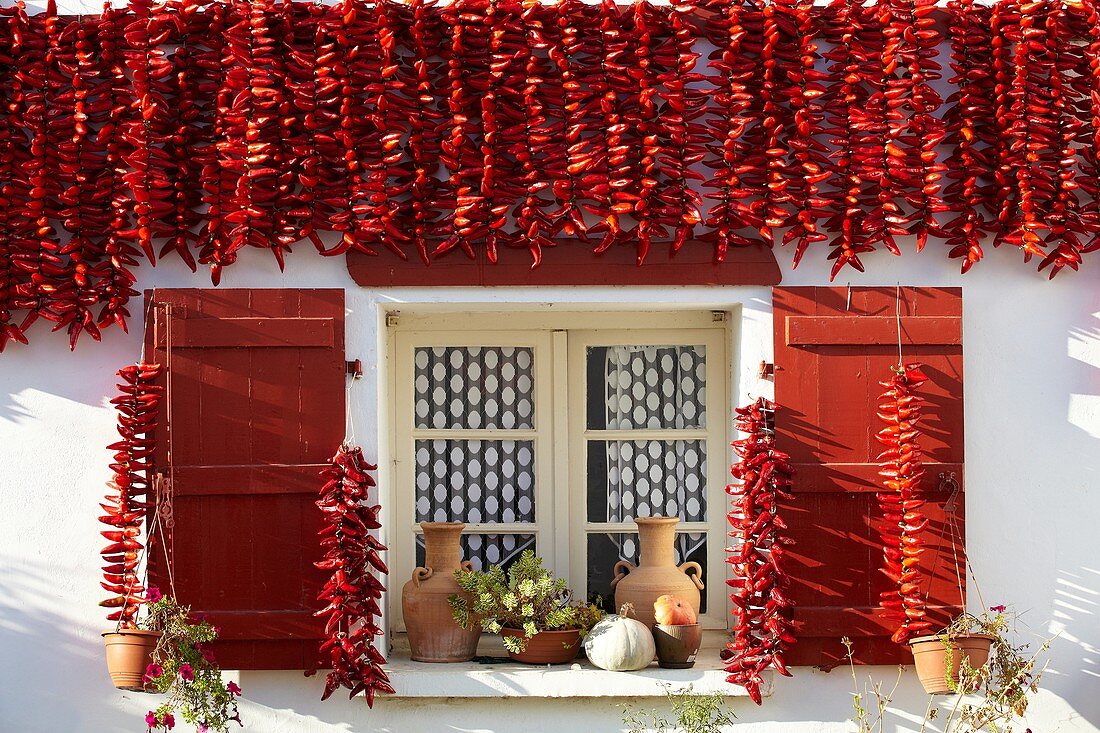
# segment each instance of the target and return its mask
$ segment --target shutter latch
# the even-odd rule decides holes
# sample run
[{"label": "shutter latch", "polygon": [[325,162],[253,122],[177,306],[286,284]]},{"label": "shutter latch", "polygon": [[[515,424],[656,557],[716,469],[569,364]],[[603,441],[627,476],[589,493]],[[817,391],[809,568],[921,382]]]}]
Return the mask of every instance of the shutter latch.
[{"label": "shutter latch", "polygon": [[358,359],[346,361],[346,373],[353,376],[355,380],[363,378],[363,369],[361,360]]},{"label": "shutter latch", "polygon": [[765,361],[761,361],[759,366],[758,375],[758,379],[769,379],[774,378],[775,368],[775,364]]}]

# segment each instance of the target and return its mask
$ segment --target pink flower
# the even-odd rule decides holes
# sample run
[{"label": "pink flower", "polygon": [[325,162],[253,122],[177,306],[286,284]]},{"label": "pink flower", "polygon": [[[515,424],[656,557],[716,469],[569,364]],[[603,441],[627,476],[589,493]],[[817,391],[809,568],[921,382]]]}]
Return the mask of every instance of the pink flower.
[{"label": "pink flower", "polygon": [[166,713],[163,718],[162,725],[167,729],[172,729],[175,724],[174,716],[170,713]]},{"label": "pink flower", "polygon": [[197,733],[208,733],[209,727],[204,723],[200,723],[197,729]]},{"label": "pink flower", "polygon": [[200,652],[204,660],[210,663],[215,663],[215,656],[211,650],[201,645],[196,645],[196,649]]},{"label": "pink flower", "polygon": [[147,667],[144,677],[144,681],[149,681],[157,679],[163,675],[164,671],[160,664],[150,663]]},{"label": "pink flower", "polygon": [[160,600],[163,596],[158,587],[152,586],[147,589],[146,594],[146,598],[150,603],[154,603]]},{"label": "pink flower", "polygon": [[1002,613],[1006,611],[1006,606],[1002,604],[1003,605],[997,605],[990,607],[990,611],[997,613]]},{"label": "pink flower", "polygon": [[240,687],[235,683],[235,682],[231,681],[227,684],[226,688],[230,693],[236,696],[240,696],[242,691]]},{"label": "pink flower", "polygon": [[192,666],[188,663],[185,663],[180,666],[179,670],[179,674],[182,679],[186,681],[190,681],[194,680],[194,674]]},{"label": "pink flower", "polygon": [[145,721],[148,727],[152,727],[158,724],[156,713],[153,711],[149,711],[145,717]]}]

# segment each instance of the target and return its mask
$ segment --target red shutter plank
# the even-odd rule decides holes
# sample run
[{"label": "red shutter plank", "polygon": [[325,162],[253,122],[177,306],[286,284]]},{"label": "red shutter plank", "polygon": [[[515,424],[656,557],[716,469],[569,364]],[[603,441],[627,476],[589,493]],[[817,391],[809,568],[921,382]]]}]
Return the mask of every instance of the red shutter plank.
[{"label": "red shutter plank", "polygon": [[[787,345],[897,345],[899,338],[898,320],[893,316],[887,317],[868,316],[858,319],[847,316],[789,316],[786,320]],[[903,345],[958,345],[962,343],[961,317],[906,317],[900,320],[900,337]]]},{"label": "red shutter plank", "polygon": [[[798,643],[790,656],[790,663],[831,666],[844,660],[843,635],[852,638],[858,662],[895,663],[911,659],[906,650],[888,640],[894,624],[880,615],[877,605],[879,594],[889,582],[881,572],[882,552],[877,533],[878,445],[873,436],[880,427],[875,408],[890,366],[897,363],[896,288],[775,288],[774,289],[775,400],[784,408],[777,429],[777,446],[791,455],[796,472],[793,501],[785,509],[791,536],[798,543],[788,552]],[[955,473],[961,485],[963,473],[961,291],[953,288],[902,288],[902,339],[905,361],[922,361],[931,380],[920,390],[927,403],[921,441],[925,456],[930,545],[922,566],[930,578],[929,614],[943,622],[959,609],[958,567],[952,554],[943,503],[948,498],[939,489],[939,473]],[[960,495],[957,523],[962,526]]]},{"label": "red shutter plank", "polygon": [[[157,290],[152,296],[153,328],[147,332],[147,346],[169,370],[174,527],[167,536],[179,600],[208,615],[223,629],[216,652],[223,667],[231,669],[299,669],[315,667],[322,626],[313,614],[323,577],[312,565],[320,553],[316,538],[322,519],[314,503],[321,471],[344,436],[344,307],[342,290],[188,290]],[[167,574],[159,561],[152,568],[156,581],[167,588]],[[159,456],[158,469],[169,474],[166,454]],[[166,453],[168,434],[160,442]]]}]

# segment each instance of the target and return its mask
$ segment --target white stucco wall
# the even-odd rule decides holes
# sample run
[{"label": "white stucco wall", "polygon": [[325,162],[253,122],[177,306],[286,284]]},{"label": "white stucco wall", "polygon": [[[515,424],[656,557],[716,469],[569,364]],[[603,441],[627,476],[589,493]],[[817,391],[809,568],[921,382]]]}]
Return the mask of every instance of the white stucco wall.
[{"label": "white stucco wall", "polygon": [[[1058,632],[1043,691],[1028,721],[1035,733],[1100,731],[1100,540],[1095,526],[1100,509],[1100,274],[1092,262],[1084,274],[1064,273],[1052,283],[1017,262],[1017,251],[995,251],[972,273],[962,278],[933,246],[923,255],[868,257],[869,275],[844,274],[855,285],[964,286],[967,491],[967,545],[987,603],[1012,602],[1037,636]],[[110,686],[102,662],[97,507],[108,473],[105,445],[114,439],[114,416],[106,402],[113,390],[113,371],[139,354],[140,318],[129,336],[111,328],[101,345],[85,339],[72,355],[64,338],[34,328],[30,347],[12,346],[0,361],[0,732],[105,733],[140,730],[149,701],[144,695],[118,692]],[[378,701],[372,711],[360,700],[319,702],[320,681],[296,673],[241,673],[245,696],[242,713],[249,731],[309,733],[380,731],[402,733],[569,731],[599,733],[621,730],[619,700],[571,701],[491,700]],[[443,296],[457,301],[652,302],[711,304],[744,301],[747,340],[770,351],[770,303],[765,290],[689,288],[426,290],[371,291],[354,286],[339,260],[323,260],[303,246],[282,275],[264,253],[252,250],[224,274],[225,287],[346,287],[349,358],[362,357],[369,372],[352,397],[357,431],[369,457],[377,455],[375,361],[378,351],[377,306]],[[843,669],[827,674],[800,668],[793,679],[777,678],[774,695],[759,709],[743,698],[733,700],[739,732],[811,733],[849,730],[851,680]],[[887,731],[912,731],[927,702],[911,672],[904,679]],[[142,287],[210,286],[205,274],[192,275],[174,261],[139,270]],[[785,284],[828,284],[826,268],[809,258],[800,270],[785,273]],[[749,364],[741,366],[741,393],[756,390]],[[892,669],[875,669],[877,676],[892,679]]]}]

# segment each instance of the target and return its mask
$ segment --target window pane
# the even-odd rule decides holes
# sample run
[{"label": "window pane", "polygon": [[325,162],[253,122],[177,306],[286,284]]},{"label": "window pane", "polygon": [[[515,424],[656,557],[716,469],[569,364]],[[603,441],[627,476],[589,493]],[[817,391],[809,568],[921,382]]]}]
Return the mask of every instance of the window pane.
[{"label": "window pane", "polygon": [[418,429],[532,429],[534,422],[534,393],[533,350],[528,347],[422,347],[415,350],[414,358],[415,424]]},{"label": "window pane", "polygon": [[587,514],[589,522],[627,522],[638,516],[677,516],[683,521],[706,521],[706,442],[702,440],[650,440],[646,441],[587,441]]},{"label": "window pane", "polygon": [[587,348],[587,424],[589,429],[673,429],[706,428],[706,347],[702,345],[658,346],[625,346],[596,346]]},{"label": "window pane", "polygon": [[[614,565],[621,559],[638,565],[638,535],[634,533],[590,533],[587,538],[588,558],[588,589],[590,602],[601,601],[603,609],[614,613],[614,593],[611,587]],[[691,561],[698,562],[703,569],[702,580],[707,585],[707,569],[706,553],[707,537],[705,533],[678,533],[675,545],[676,564]],[[706,591],[701,592],[701,611],[706,612]]]},{"label": "window pane", "polygon": [[[470,560],[476,570],[483,570],[495,564],[502,565],[506,571],[525,549],[535,549],[535,535],[499,534],[462,534],[460,543],[463,560]],[[423,566],[425,554],[423,535],[416,534],[416,566]]]},{"label": "window pane", "polygon": [[457,521],[470,523],[535,522],[535,473],[533,441],[436,439],[415,441],[416,521]]}]

